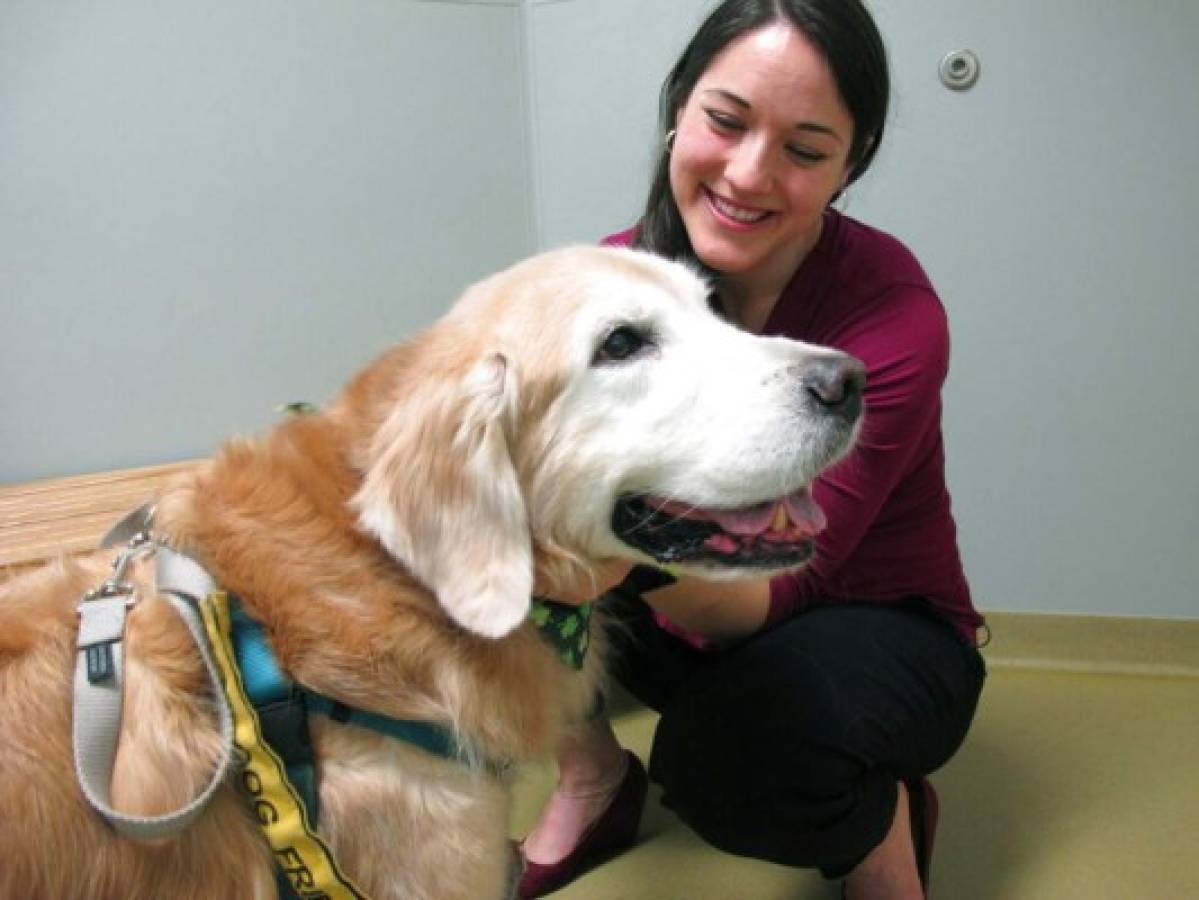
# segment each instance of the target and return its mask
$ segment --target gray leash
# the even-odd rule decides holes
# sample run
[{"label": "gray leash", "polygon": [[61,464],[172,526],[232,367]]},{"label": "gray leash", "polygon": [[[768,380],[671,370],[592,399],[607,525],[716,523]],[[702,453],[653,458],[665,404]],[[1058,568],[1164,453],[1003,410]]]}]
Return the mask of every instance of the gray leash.
[{"label": "gray leash", "polygon": [[[89,804],[121,835],[137,839],[153,839],[174,836],[194,822],[228,774],[234,758],[232,717],[197,606],[216,586],[206,572],[191,559],[157,543],[149,533],[151,510],[143,506],[117,524],[105,537],[102,547],[126,542],[113,565],[113,574],[100,586],[84,595],[78,606],[80,618],[74,679],[73,741],[76,773],[81,788]],[[129,567],[136,558],[154,555],[157,587],[188,628],[202,658],[217,707],[222,752],[210,781],[203,791],[185,806],[164,815],[142,816],[123,813],[112,808],[110,787],[123,711],[124,677],[124,635],[127,612],[139,599],[132,584],[125,579]]]}]

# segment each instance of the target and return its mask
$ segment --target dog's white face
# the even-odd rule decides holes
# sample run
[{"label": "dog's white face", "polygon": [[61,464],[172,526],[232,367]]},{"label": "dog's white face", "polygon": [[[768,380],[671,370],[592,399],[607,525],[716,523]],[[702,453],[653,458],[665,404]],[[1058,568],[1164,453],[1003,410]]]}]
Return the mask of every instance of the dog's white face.
[{"label": "dog's white face", "polygon": [[354,500],[363,525],[430,587],[457,622],[480,634],[501,637],[525,619],[536,561],[591,562],[613,557],[673,566],[709,578],[773,574],[805,563],[824,520],[807,489],[815,477],[850,448],[861,416],[862,365],[844,354],[794,341],[750,335],[717,318],[708,305],[709,286],[686,267],[630,250],[579,247],[543,254],[473,287],[444,319],[419,340],[397,388],[401,393],[375,438],[362,489]]}]

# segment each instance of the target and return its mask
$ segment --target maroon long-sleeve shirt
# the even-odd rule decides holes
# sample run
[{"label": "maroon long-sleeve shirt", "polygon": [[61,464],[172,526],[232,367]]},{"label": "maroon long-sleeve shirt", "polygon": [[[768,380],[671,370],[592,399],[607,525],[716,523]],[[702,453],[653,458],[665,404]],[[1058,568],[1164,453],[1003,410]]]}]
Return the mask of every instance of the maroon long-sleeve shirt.
[{"label": "maroon long-sleeve shirt", "polygon": [[[848,457],[820,478],[813,487],[814,497],[827,514],[828,528],[818,537],[814,559],[802,572],[773,578],[766,628],[813,605],[850,601],[897,603],[923,597],[972,643],[983,620],[974,608],[960,558],[944,470],[941,389],[947,374],[950,347],[946,314],[928,278],[911,252],[895,238],[830,209],[825,214],[821,237],[783,291],[762,332],[838,348],[859,358],[867,366],[866,411],[859,442]],[[633,229],[605,238],[605,245],[632,244]]]}]

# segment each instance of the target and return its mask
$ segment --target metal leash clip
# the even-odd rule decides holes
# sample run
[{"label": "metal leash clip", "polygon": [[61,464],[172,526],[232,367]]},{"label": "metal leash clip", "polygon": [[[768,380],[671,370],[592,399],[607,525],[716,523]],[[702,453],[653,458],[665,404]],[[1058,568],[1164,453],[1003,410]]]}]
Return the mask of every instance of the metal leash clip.
[{"label": "metal leash clip", "polygon": [[[81,621],[79,648],[85,655],[87,680],[93,684],[109,681],[114,676],[115,668],[113,645],[122,639],[125,611],[133,606],[137,600],[133,584],[127,580],[129,568],[135,559],[153,554],[156,546],[152,535],[143,529],[132,536],[112,564],[112,573],[103,583],[84,594],[77,607]],[[101,602],[119,600],[120,611],[98,608],[113,606]]]},{"label": "metal leash clip", "polygon": [[112,564],[112,574],[102,584],[86,593],[82,598],[81,603],[104,598],[127,595],[132,599],[133,587],[126,579],[129,567],[135,559],[152,554],[154,549],[154,539],[148,531],[139,531],[131,537]]}]

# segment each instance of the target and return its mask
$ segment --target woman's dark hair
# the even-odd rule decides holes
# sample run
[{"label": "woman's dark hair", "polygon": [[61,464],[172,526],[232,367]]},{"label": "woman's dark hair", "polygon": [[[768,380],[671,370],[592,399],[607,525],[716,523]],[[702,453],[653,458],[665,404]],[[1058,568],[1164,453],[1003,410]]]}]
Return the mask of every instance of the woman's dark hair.
[{"label": "woman's dark hair", "polygon": [[661,146],[644,212],[638,225],[635,245],[670,258],[698,263],[671,189],[666,139],[695,86],[715,58],[731,41],[775,22],[790,23],[824,55],[855,126],[848,157],[852,167],[846,184],[856,181],[870,166],[882,139],[890,92],[890,84],[885,47],[874,21],[860,0],[724,0],[704,21],[665,80],[660,93],[659,118]]}]

